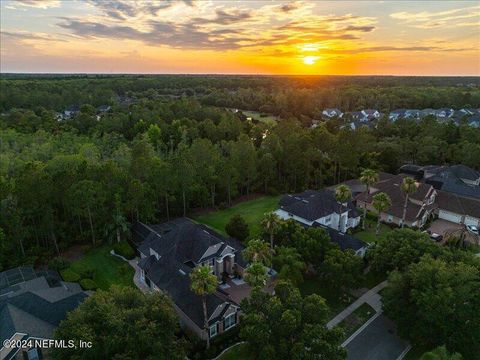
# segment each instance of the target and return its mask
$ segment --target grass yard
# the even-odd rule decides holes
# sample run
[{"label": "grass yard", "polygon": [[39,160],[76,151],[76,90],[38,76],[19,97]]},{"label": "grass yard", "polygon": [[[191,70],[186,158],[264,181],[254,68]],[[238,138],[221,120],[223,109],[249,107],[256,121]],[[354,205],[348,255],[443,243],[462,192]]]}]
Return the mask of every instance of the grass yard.
[{"label": "grass yard", "polygon": [[[392,231],[390,227],[385,224],[381,223],[378,238],[375,233],[376,231],[376,221],[367,218],[366,225],[366,229],[352,234],[359,239],[364,241],[370,244],[376,243],[377,241],[381,241],[385,239],[388,233]],[[361,228],[361,225],[358,227]]]},{"label": "grass yard", "polygon": [[344,319],[338,326],[345,331],[345,335],[344,340],[348,339],[353,333],[357,330],[369,319],[375,314],[375,310],[371,306],[366,303],[364,303],[351,314]]},{"label": "grass yard", "polygon": [[299,289],[303,296],[307,296],[313,294],[317,294],[325,298],[326,302],[330,309],[331,316],[335,315],[343,310],[353,302],[357,299],[350,294],[344,292],[337,288],[333,289],[326,287],[319,278],[311,276],[308,277],[305,277],[304,282],[299,285]]},{"label": "grass yard", "polygon": [[277,123],[278,117],[277,117],[273,115],[261,116],[261,113],[254,111],[241,110],[244,115],[251,118],[265,123],[269,125],[275,126]]},{"label": "grass yard", "polygon": [[245,220],[248,223],[250,232],[250,238],[254,237],[260,234],[261,230],[260,223],[265,213],[278,209],[279,196],[267,196],[249,201],[246,201],[227,209],[212,212],[194,217],[194,220],[207,225],[225,235],[225,226],[233,215],[240,214]]},{"label": "grass yard", "polygon": [[387,274],[383,273],[377,272],[371,270],[366,273],[356,287],[359,288],[365,288],[370,289],[376,286],[388,278]]},{"label": "grass yard", "polygon": [[249,360],[252,358],[247,354],[246,349],[246,344],[242,343],[242,344],[237,345],[230,349],[219,357],[219,360]]},{"label": "grass yard", "polygon": [[110,254],[112,247],[107,245],[96,248],[93,248],[78,260],[72,262],[69,268],[79,274],[90,271],[93,271],[93,278],[99,289],[107,289],[112,285],[133,286],[133,279],[134,271],[132,267],[124,261]]}]

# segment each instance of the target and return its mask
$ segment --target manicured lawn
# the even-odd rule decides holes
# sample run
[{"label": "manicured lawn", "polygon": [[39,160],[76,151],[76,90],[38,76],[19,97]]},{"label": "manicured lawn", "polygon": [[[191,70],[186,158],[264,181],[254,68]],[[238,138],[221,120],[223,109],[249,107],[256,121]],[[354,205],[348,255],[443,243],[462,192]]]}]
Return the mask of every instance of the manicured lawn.
[{"label": "manicured lawn", "polygon": [[299,289],[303,296],[307,296],[313,294],[317,294],[325,298],[326,302],[330,309],[331,316],[333,316],[340,312],[357,299],[350,294],[344,292],[337,288],[333,289],[327,287],[323,284],[322,280],[318,278],[313,276],[308,276],[310,277],[305,277],[304,282],[299,285]]},{"label": "manicured lawn", "polygon": [[245,220],[248,223],[250,232],[250,238],[260,235],[261,230],[260,223],[265,213],[278,209],[279,196],[266,196],[249,201],[246,201],[227,209],[212,212],[194,217],[195,220],[211,227],[223,234],[226,235],[225,230],[225,226],[233,215],[240,214]]},{"label": "manicured lawn", "polygon": [[248,360],[253,359],[247,354],[246,349],[246,344],[240,344],[235,346],[226,352],[221,356],[220,355],[219,360]]},{"label": "manicured lawn", "polygon": [[92,249],[85,254],[82,258],[73,262],[70,266],[71,269],[81,275],[85,271],[93,270],[93,278],[99,289],[107,289],[112,285],[133,286],[133,279],[134,271],[132,267],[124,261],[110,254],[111,246],[104,245],[100,247]]},{"label": "manicured lawn", "polygon": [[387,275],[388,274],[375,272],[371,270],[369,272],[365,274],[361,282],[359,283],[357,287],[360,288],[366,288],[370,289],[374,287],[382,282],[387,279]]},{"label": "manicured lawn", "polygon": [[[388,233],[392,231],[390,227],[382,223],[380,225],[380,229],[378,237],[375,235],[376,229],[376,221],[371,220],[367,218],[366,225],[366,229],[358,232],[354,232],[354,236],[361,240],[362,240],[370,244],[376,243],[377,241],[381,241],[385,239]],[[358,227],[361,228],[361,225]]]},{"label": "manicured lawn", "polygon": [[369,305],[364,303],[357,309],[351,314],[342,321],[338,326],[342,328],[345,332],[345,341],[349,337],[364,324],[367,320],[371,318],[375,313],[374,309]]}]

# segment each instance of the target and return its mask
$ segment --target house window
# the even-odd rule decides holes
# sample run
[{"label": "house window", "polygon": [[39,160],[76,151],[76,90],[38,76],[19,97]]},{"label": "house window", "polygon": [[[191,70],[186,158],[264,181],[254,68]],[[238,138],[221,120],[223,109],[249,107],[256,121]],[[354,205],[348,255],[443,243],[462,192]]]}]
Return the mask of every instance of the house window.
[{"label": "house window", "polygon": [[210,338],[211,338],[217,335],[217,324],[213,324],[215,325],[211,325],[209,329],[209,334]]},{"label": "house window", "polygon": [[213,257],[210,261],[210,265],[211,267],[214,266],[215,262],[215,260]]},{"label": "house window", "polygon": [[236,313],[234,313],[225,318],[224,323],[224,330],[227,330],[232,327],[235,326],[236,322]]},{"label": "house window", "polygon": [[388,215],[387,220],[388,222],[392,222],[393,220],[393,216],[392,215]]},{"label": "house window", "polygon": [[324,221],[326,225],[329,225],[331,222],[331,216],[330,214],[327,218],[326,216]]}]

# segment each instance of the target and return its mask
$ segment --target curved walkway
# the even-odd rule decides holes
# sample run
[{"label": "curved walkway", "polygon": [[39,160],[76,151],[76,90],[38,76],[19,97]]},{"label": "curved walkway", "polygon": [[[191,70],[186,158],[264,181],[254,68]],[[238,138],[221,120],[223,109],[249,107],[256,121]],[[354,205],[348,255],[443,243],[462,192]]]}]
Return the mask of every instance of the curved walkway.
[{"label": "curved walkway", "polygon": [[137,265],[139,260],[138,257],[134,258],[135,259],[128,260],[122,256],[118,254],[116,254],[113,249],[110,253],[112,255],[117,257],[128,263],[134,270],[135,271],[133,279],[134,284],[143,292],[146,293],[151,292],[151,290],[141,279],[141,270]]},{"label": "curved walkway", "polygon": [[378,313],[382,311],[381,306],[381,296],[377,293],[387,286],[387,281],[385,280],[368,291],[349,306],[346,308],[327,323],[327,328],[330,329],[337,325],[341,322],[363,304],[366,303],[369,305]]}]

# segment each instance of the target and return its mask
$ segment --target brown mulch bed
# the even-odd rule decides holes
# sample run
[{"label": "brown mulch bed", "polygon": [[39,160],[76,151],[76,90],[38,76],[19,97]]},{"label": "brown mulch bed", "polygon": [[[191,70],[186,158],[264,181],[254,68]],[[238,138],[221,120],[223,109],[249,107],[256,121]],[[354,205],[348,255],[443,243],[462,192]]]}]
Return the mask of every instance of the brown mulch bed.
[{"label": "brown mulch bed", "polygon": [[60,256],[70,261],[75,261],[83,257],[83,256],[88,249],[90,247],[87,245],[73,245],[68,249],[60,253]]}]

